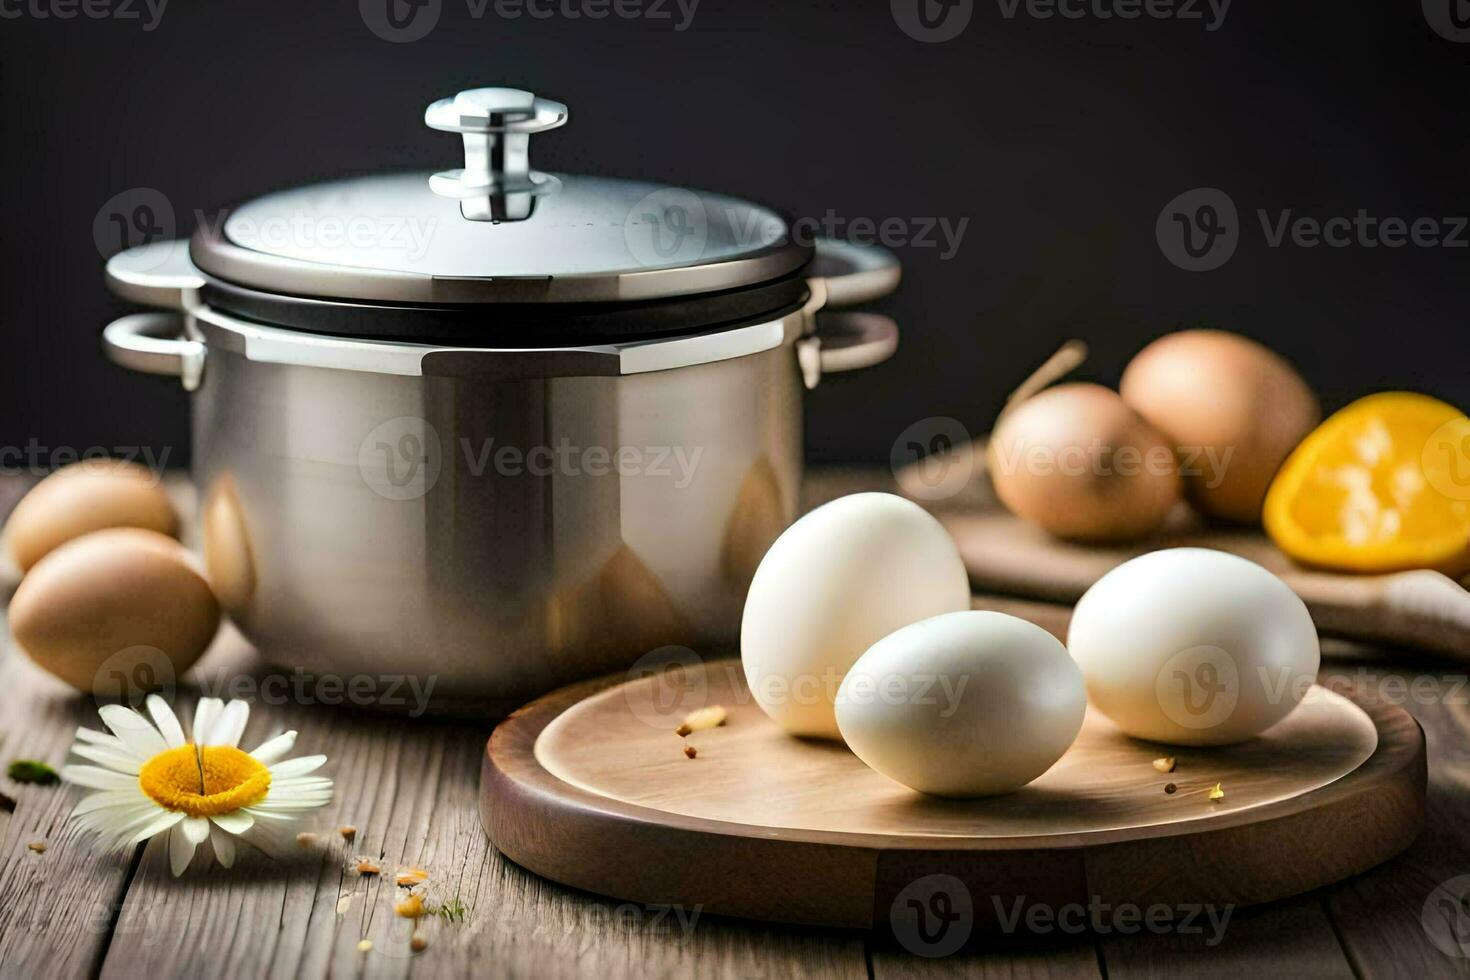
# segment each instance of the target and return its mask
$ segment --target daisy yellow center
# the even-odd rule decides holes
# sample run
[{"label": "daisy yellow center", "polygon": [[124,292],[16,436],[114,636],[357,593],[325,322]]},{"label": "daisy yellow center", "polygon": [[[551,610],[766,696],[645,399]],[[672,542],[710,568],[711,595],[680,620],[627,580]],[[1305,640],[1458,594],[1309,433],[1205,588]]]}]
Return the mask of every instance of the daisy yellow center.
[{"label": "daisy yellow center", "polygon": [[267,767],[244,751],[230,746],[209,746],[198,748],[191,744],[167,750],[154,756],[140,768],[139,782],[144,793],[161,807],[197,818],[222,815],[256,804],[266,797],[272,777]]}]

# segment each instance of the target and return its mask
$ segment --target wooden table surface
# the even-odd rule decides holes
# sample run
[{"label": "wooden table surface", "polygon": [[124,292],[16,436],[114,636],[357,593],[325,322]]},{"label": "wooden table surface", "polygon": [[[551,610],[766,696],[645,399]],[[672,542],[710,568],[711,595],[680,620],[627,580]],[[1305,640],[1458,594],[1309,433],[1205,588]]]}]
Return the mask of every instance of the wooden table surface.
[{"label": "wooden table surface", "polygon": [[[943,958],[916,957],[885,936],[752,923],[601,898],[544,881],[500,857],[482,832],[475,807],[480,758],[490,726],[403,720],[264,696],[253,705],[245,746],[288,727],[300,730],[297,753],[326,752],[337,792],[332,806],[313,822],[321,837],[289,860],[275,862],[244,848],[234,870],[191,868],[182,879],[171,878],[161,839],[125,852],[99,852],[66,820],[78,790],[0,782],[0,791],[15,802],[0,808],[0,975],[7,977],[101,975],[105,977],[415,975],[635,978],[667,976],[732,977],[1129,977],[1413,976],[1470,975],[1470,958],[1447,955],[1433,943],[1422,916],[1437,887],[1470,872],[1470,698],[1464,671],[1416,654],[1325,643],[1323,678],[1404,704],[1426,729],[1430,764],[1429,827],[1409,852],[1370,873],[1282,904],[1234,911],[1219,943],[1203,932],[1053,934],[991,943]],[[77,725],[100,726],[94,704],[57,683],[8,647],[0,661],[0,761],[31,757],[61,766]],[[419,928],[428,948],[411,952],[407,920],[394,916],[392,881],[357,875],[351,868],[358,855],[430,871],[431,904],[455,900],[466,910],[459,921],[430,916]],[[207,685],[238,673],[258,679],[265,674],[244,642],[228,630],[197,670]],[[811,479],[810,502],[860,488],[886,488],[886,473],[830,472]],[[1067,621],[1065,608],[994,597],[976,597],[977,606],[1017,612],[1055,630]],[[0,480],[0,514],[8,511],[25,484]],[[1470,953],[1470,917],[1461,912],[1451,932]],[[192,674],[177,693],[182,711],[192,709]],[[344,823],[359,829],[350,845],[335,830]]]}]

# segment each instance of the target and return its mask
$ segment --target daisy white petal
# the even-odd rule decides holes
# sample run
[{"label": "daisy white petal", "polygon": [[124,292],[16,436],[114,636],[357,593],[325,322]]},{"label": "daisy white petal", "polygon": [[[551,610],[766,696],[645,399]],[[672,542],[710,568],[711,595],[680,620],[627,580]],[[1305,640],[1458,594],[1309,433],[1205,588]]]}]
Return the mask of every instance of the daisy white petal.
[{"label": "daisy white petal", "polygon": [[76,819],[86,829],[114,836],[140,824],[159,812],[158,808],[145,801],[140,800],[132,803],[101,809],[84,814]]},{"label": "daisy white petal", "polygon": [[187,744],[180,722],[171,707],[158,694],[150,694],[146,700],[146,706],[151,717],[168,746],[172,748]]},{"label": "daisy white petal", "polygon": [[174,877],[181,876],[193,857],[196,845],[185,836],[183,825],[177,825],[168,832],[168,845],[171,871]]},{"label": "daisy white petal", "polygon": [[78,802],[71,812],[72,817],[78,817],[91,812],[125,806],[146,805],[146,801],[136,787],[128,790],[109,790],[96,792],[86,796]]},{"label": "daisy white petal", "polygon": [[200,699],[195,709],[192,730],[192,742],[197,745],[206,745],[208,737],[219,715],[223,709],[221,700],[217,698],[206,697]]},{"label": "daisy white petal", "polygon": [[106,746],[93,744],[75,743],[71,749],[72,754],[96,763],[111,770],[136,776],[141,767],[141,761],[129,753]]},{"label": "daisy white petal", "polygon": [[118,790],[138,787],[138,777],[94,766],[73,764],[62,767],[60,774],[62,779],[75,785],[104,790]]},{"label": "daisy white petal", "polygon": [[273,779],[285,778],[302,775],[312,772],[324,764],[327,760],[325,754],[299,757],[274,764],[269,767]]},{"label": "daisy white petal", "polygon": [[209,822],[206,818],[198,817],[188,817],[181,825],[181,830],[190,843],[197,846],[205,841],[209,834]]},{"label": "daisy white petal", "polygon": [[115,814],[100,813],[91,815],[95,818],[95,825],[100,832],[112,838],[115,842],[120,844],[131,839],[134,833],[159,817],[162,812],[156,807],[141,805],[137,808],[125,810]]},{"label": "daisy white petal", "polygon": [[210,840],[216,858],[223,867],[228,868],[232,867],[236,857],[236,847],[234,841],[228,832],[223,831],[218,826],[211,831]]},{"label": "daisy white petal", "polygon": [[118,705],[104,705],[99,710],[99,715],[108,728],[136,754],[145,759],[164,751],[169,747],[156,728],[134,710]]},{"label": "daisy white petal", "polygon": [[258,761],[268,766],[276,762],[294,747],[297,735],[297,731],[291,730],[276,736],[263,743],[250,753]]},{"label": "daisy white petal", "polygon": [[204,744],[237,747],[241,736],[248,720],[249,706],[245,700],[234,699],[227,703],[211,730],[209,742]]},{"label": "daisy white petal", "polygon": [[97,744],[117,748],[121,750],[126,750],[126,744],[113,735],[87,728],[78,728],[75,736],[76,740],[93,744]]},{"label": "daisy white petal", "polygon": [[217,830],[236,835],[242,834],[249,830],[255,822],[253,817],[245,809],[229,813],[216,815],[209,818]]},{"label": "daisy white petal", "polygon": [[163,810],[155,810],[147,822],[133,833],[129,840],[129,844],[137,844],[149,839],[159,833],[170,829],[185,819],[185,815],[178,812]]}]

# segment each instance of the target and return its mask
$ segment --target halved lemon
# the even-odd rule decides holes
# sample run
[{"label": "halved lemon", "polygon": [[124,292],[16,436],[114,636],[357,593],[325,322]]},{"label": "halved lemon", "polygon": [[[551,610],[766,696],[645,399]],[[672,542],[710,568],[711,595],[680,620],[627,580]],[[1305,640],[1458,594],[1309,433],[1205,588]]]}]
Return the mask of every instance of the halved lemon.
[{"label": "halved lemon", "polygon": [[1338,411],[1304,439],[1279,470],[1267,494],[1263,514],[1264,527],[1280,549],[1302,563],[1325,568],[1361,572],[1383,572],[1430,567],[1456,576],[1470,569],[1470,418],[1452,406],[1422,394],[1390,392],[1367,396]]}]

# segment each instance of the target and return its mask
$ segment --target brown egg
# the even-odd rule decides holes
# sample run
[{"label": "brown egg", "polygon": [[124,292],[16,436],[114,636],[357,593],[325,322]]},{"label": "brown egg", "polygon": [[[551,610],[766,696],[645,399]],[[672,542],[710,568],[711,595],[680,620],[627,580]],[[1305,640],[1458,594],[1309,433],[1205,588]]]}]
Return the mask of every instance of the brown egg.
[{"label": "brown egg", "polygon": [[1188,496],[1203,513],[1244,524],[1258,522],[1267,489],[1276,471],[1295,447],[1321,420],[1320,406],[1315,395],[1288,361],[1252,340],[1219,330],[1190,330],[1167,335],[1144,348],[1125,369],[1120,390],[1125,401],[1164,434],[1178,454]]},{"label": "brown egg", "polygon": [[201,518],[203,554],[208,579],[223,608],[232,615],[239,615],[248,610],[257,586],[254,556],[244,512],[233,477],[227,473],[215,480],[206,495]]},{"label": "brown egg", "polygon": [[172,537],[178,534],[178,519],[157,475],[140,464],[108,459],[83,461],[53,472],[34,487],[17,505],[6,525],[5,536],[10,555],[23,573],[31,569],[41,558],[64,543],[93,531],[116,527],[142,527]]},{"label": "brown egg", "polygon": [[987,460],[997,494],[1008,510],[1060,537],[1097,542],[1140,539],[1158,528],[1182,494],[1173,452],[1162,436],[1123,402],[1117,393],[1095,384],[1070,383],[1046,389],[1004,413],[992,435]]},{"label": "brown egg", "polygon": [[213,638],[221,619],[217,601],[181,544],[157,532],[137,529],[107,529],[80,537],[57,548],[36,564],[17,589],[10,607],[10,624],[16,643],[39,665],[80,691],[102,695],[135,694],[141,689],[166,687],[196,662]]}]

